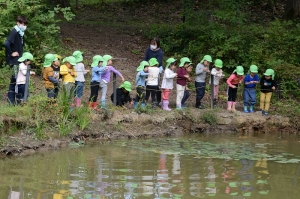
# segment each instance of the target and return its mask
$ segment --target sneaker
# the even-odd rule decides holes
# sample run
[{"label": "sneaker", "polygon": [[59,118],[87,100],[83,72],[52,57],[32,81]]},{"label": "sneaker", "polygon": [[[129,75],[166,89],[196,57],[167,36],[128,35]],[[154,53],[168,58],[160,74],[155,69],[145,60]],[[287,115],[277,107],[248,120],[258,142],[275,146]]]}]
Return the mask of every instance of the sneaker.
[{"label": "sneaker", "polygon": [[263,113],[264,115],[268,115],[268,111],[264,111]]},{"label": "sneaker", "polygon": [[204,109],[206,108],[202,105],[200,105],[196,108],[203,109]]},{"label": "sneaker", "polygon": [[182,103],[181,108],[187,108],[187,107],[184,103],[183,105]]}]

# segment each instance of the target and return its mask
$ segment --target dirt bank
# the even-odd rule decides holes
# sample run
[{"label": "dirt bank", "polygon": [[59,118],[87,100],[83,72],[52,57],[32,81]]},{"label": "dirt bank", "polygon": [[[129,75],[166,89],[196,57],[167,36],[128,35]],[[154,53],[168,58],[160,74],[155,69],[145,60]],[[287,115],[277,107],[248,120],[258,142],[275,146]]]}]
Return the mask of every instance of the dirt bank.
[{"label": "dirt bank", "polygon": [[75,128],[68,137],[60,137],[54,138],[49,135],[48,139],[40,140],[35,138],[24,129],[12,136],[6,135],[3,142],[0,151],[2,155],[27,155],[37,152],[62,148],[70,146],[75,143],[80,144],[102,140],[127,139],[149,138],[154,137],[181,136],[188,133],[207,134],[215,134],[234,133],[241,136],[255,136],[261,133],[285,134],[298,133],[298,129],[294,128],[289,118],[277,115],[267,116],[262,116],[260,112],[249,114],[238,112],[233,113],[222,110],[201,110],[190,108],[183,111],[174,111],[166,112],[158,110],[153,113],[147,114],[143,113],[139,114],[130,109],[125,110],[121,109],[112,112],[94,113],[92,116],[92,120],[88,127],[83,131]]}]

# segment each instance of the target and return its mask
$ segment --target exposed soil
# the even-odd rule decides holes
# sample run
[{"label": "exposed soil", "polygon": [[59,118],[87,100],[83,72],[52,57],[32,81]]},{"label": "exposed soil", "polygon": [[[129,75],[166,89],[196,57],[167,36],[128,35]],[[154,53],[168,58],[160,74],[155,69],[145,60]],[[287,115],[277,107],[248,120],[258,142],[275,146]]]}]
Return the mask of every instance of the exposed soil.
[{"label": "exposed soil", "polygon": [[[288,118],[276,115],[265,117],[258,112],[251,114],[247,114],[240,112],[230,113],[225,108],[225,100],[221,100],[219,106],[222,109],[214,113],[213,117],[217,118],[215,125],[211,125],[209,121],[205,121],[202,116],[210,110],[201,110],[193,108],[195,97],[194,92],[186,104],[191,107],[183,112],[171,111],[172,112],[157,111],[153,114],[136,114],[130,105],[127,110],[118,109],[108,115],[105,113],[95,113],[91,122],[87,129],[82,132],[78,129],[74,129],[69,137],[61,138],[48,138],[44,140],[33,139],[32,135],[27,134],[23,131],[14,136],[7,136],[7,140],[0,150],[3,155],[25,155],[40,151],[51,149],[56,149],[68,146],[72,142],[82,140],[86,142],[90,141],[129,138],[133,139],[162,136],[177,136],[186,133],[236,133],[240,135],[252,136],[258,133],[274,132],[283,133],[298,133],[298,129],[294,128]],[[135,79],[136,68],[143,59],[145,50],[149,44],[149,40],[144,37],[138,25],[128,25],[130,22],[123,20],[131,14],[131,20],[139,24],[144,21],[145,25],[154,21],[150,17],[147,22],[143,9],[150,8],[145,5],[138,10],[133,11],[122,8],[114,11],[115,15],[108,10],[109,15],[101,12],[97,14],[97,7],[89,7],[83,8],[82,14],[78,14],[74,23],[61,23],[61,39],[70,51],[81,50],[85,53],[85,64],[87,69],[89,69],[93,56],[97,54],[103,55],[108,54],[112,55],[115,59],[113,65],[122,73],[124,77],[134,85]],[[174,11],[170,17],[164,19],[174,22],[179,21],[180,17]],[[89,86],[86,86],[83,97],[83,102],[86,103],[90,93]],[[176,91],[174,90],[170,98],[170,106],[174,109]],[[109,97],[112,92],[112,81],[109,85],[107,97],[107,102],[111,103]],[[205,105],[208,106],[210,98],[208,93],[203,100]],[[111,26],[100,22],[105,20],[111,20]],[[117,86],[121,84],[121,79],[117,77]],[[41,79],[34,79],[34,83],[41,83]],[[220,93],[225,94],[225,89]],[[134,90],[131,97],[135,96]],[[241,109],[241,105],[238,105],[238,109]],[[176,10],[176,6],[172,9]],[[140,18],[144,16],[142,20]]]}]

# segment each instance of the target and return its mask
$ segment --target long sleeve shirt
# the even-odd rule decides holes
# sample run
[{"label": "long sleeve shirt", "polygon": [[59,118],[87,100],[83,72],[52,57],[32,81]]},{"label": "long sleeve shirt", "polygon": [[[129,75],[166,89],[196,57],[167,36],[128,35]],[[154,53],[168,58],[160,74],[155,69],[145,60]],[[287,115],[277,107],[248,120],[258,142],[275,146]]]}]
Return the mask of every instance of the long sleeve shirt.
[{"label": "long sleeve shirt", "polygon": [[162,83],[161,88],[166,89],[173,89],[173,80],[176,76],[177,74],[173,72],[175,71],[168,69],[170,68],[166,68],[164,74],[163,80]]},{"label": "long sleeve shirt", "polygon": [[88,73],[86,71],[83,63],[77,63],[74,67],[75,70],[77,74],[77,78],[76,76],[75,81],[84,82],[85,82],[85,78],[84,75]]},{"label": "long sleeve shirt", "polygon": [[257,74],[254,75],[254,77],[251,77],[250,74],[247,74],[244,80],[244,88],[256,88],[256,84],[245,84],[252,81],[256,81],[259,82],[259,78]]},{"label": "long sleeve shirt", "polygon": [[[122,88],[117,88],[116,91],[116,96],[117,94],[116,98],[117,102],[116,105],[118,106],[122,106],[129,102],[133,101],[132,100],[130,96],[130,93],[129,92],[125,93],[124,93]],[[111,96],[111,100],[113,101],[114,96],[114,92]]]},{"label": "long sleeve shirt", "polygon": [[202,69],[206,68],[208,68],[203,65],[204,64],[198,63],[196,67],[195,74],[196,75],[195,80],[197,82],[205,82],[207,72]]},{"label": "long sleeve shirt", "polygon": [[148,70],[148,78],[147,85],[156,86],[158,86],[159,78],[159,68],[157,67],[149,67]]},{"label": "long sleeve shirt", "polygon": [[[62,75],[62,79],[63,83],[75,83],[75,78],[77,75],[77,74],[74,68],[72,67],[73,68],[69,68],[65,65],[61,65],[63,66],[60,66],[60,74]],[[72,76],[69,72],[69,71],[73,72],[74,75]]]},{"label": "long sleeve shirt", "polygon": [[272,79],[272,78],[267,80],[265,77],[266,76],[263,76],[260,81],[261,90],[259,90],[263,93],[266,93],[273,92],[272,86],[273,87],[274,85],[274,87],[276,86],[276,82],[273,80]]},{"label": "long sleeve shirt", "polygon": [[[22,84],[26,84],[26,76],[28,68],[27,65],[26,66],[23,62],[19,64],[19,68],[16,80],[16,83],[17,85]],[[32,70],[31,72],[30,70],[30,74],[33,74]]]},{"label": "long sleeve shirt", "polygon": [[148,73],[146,73],[142,70],[143,71],[139,71],[136,75],[136,88],[137,86],[141,86],[145,87],[146,85],[146,78],[148,75]]},{"label": "long sleeve shirt", "polygon": [[144,61],[148,61],[152,58],[156,58],[159,63],[159,66],[162,66],[162,63],[164,54],[161,48],[157,49],[154,51],[150,49],[150,45],[146,50],[144,58]]},{"label": "long sleeve shirt", "polygon": [[92,68],[92,75],[91,82],[99,82],[100,84],[102,77],[102,75],[105,70],[106,67],[104,66],[100,67],[96,66]]},{"label": "long sleeve shirt", "polygon": [[104,72],[103,72],[101,77],[102,79],[105,83],[109,83],[110,81],[111,72],[112,72],[116,74],[120,77],[122,77],[122,74],[112,66],[106,66],[109,68]]},{"label": "long sleeve shirt", "polygon": [[46,89],[52,89],[54,88],[54,84],[58,84],[59,80],[55,78],[53,78],[54,74],[53,73],[53,68],[51,67],[47,67],[42,69],[44,70],[42,71],[44,83]]},{"label": "long sleeve shirt", "polygon": [[[218,70],[215,69],[217,68],[213,68],[211,71],[211,75],[215,76],[214,77],[214,85],[219,85],[221,79],[222,79],[223,72],[220,68],[219,72]],[[209,82],[210,84],[211,82],[211,76]]]},{"label": "long sleeve shirt", "polygon": [[231,87],[234,85],[237,85],[241,83],[243,81],[244,77],[245,76],[239,76],[239,77],[235,74],[231,74],[229,78],[226,80],[228,81],[226,81],[230,88]]},{"label": "long sleeve shirt", "polygon": [[[24,37],[21,37],[20,35],[14,27],[10,33],[6,40],[4,44],[6,50],[5,54],[6,58],[6,63],[9,65],[17,65],[19,64],[18,59],[22,56],[23,52],[24,42]],[[13,57],[12,54],[14,52],[18,52],[19,54],[19,56],[17,56]]]},{"label": "long sleeve shirt", "polygon": [[186,81],[187,81],[186,77],[183,76],[187,75],[187,72],[185,68],[181,67],[177,69],[177,81],[176,83],[182,86],[185,86],[186,85]]}]

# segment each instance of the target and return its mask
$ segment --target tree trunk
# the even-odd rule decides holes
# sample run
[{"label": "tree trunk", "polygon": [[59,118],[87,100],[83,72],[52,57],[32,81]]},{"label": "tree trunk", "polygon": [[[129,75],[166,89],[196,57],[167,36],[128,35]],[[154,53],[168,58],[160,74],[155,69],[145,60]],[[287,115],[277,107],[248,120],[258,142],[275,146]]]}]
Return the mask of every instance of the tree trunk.
[{"label": "tree trunk", "polygon": [[285,10],[285,16],[287,20],[292,20],[300,16],[300,0],[287,0]]},{"label": "tree trunk", "polygon": [[60,5],[60,7],[70,7],[70,0],[49,0],[49,3],[55,6],[58,5]]}]

